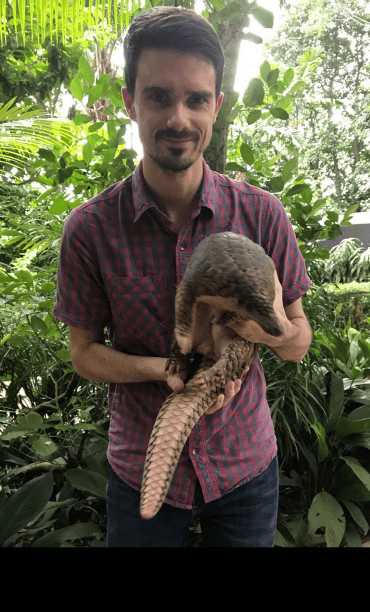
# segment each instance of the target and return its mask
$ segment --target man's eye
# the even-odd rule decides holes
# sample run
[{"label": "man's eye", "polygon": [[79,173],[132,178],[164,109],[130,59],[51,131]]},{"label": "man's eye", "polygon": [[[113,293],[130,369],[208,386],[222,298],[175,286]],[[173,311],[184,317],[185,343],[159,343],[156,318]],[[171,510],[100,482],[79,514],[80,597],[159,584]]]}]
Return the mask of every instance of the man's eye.
[{"label": "man's eye", "polygon": [[197,106],[201,105],[206,102],[205,97],[199,94],[193,94],[188,100],[188,105],[191,106]]},{"label": "man's eye", "polygon": [[157,104],[163,105],[168,104],[168,96],[165,94],[161,92],[154,92],[150,94],[149,99]]}]

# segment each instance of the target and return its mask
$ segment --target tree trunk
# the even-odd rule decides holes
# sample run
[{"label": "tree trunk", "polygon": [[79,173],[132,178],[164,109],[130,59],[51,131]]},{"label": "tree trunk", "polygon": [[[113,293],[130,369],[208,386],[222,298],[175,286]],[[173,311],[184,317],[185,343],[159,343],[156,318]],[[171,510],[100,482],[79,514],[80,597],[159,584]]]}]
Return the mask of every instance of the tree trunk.
[{"label": "tree trunk", "polygon": [[[117,68],[113,68],[111,62],[111,58],[117,42],[116,40],[111,40],[106,43],[102,50],[96,43],[94,46],[94,61],[93,68],[98,80],[103,74],[108,74],[110,78],[110,84],[114,81],[117,75]],[[94,122],[103,121],[103,122],[107,120],[107,116],[105,114],[105,110],[111,103],[109,99],[98,99],[94,105],[86,108],[87,113],[91,115]]]},{"label": "tree trunk", "polygon": [[217,119],[213,127],[213,135],[209,146],[205,152],[204,158],[211,169],[224,175],[227,156],[227,145],[229,124],[228,117],[236,101],[235,98],[234,85],[236,74],[240,47],[240,43],[243,37],[243,28],[248,26],[248,17],[245,13],[232,20],[218,23],[218,34],[225,57],[225,71],[222,86],[222,90],[224,94],[224,100]]}]

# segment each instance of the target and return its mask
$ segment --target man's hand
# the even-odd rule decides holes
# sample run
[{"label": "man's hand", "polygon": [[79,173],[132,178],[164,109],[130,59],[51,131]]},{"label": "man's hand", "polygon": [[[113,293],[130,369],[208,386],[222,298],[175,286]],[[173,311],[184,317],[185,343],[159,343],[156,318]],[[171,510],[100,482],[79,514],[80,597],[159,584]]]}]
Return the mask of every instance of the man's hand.
[{"label": "man's hand", "polygon": [[284,308],[282,296],[282,288],[275,270],[275,298],[273,306],[277,316],[284,329],[284,333],[278,337],[274,337],[264,332],[260,326],[254,321],[249,321],[238,323],[231,323],[227,325],[244,339],[258,344],[262,343],[270,347],[275,354],[283,361],[292,361],[297,363],[301,361],[306,354],[310,346],[312,339],[312,330],[303,310],[301,297]]},{"label": "man's hand", "polygon": [[[196,349],[216,361],[221,358],[222,353],[228,345],[238,335],[231,329],[221,325],[217,325],[212,323],[212,342],[208,341],[203,343]],[[208,409],[207,414],[211,414],[221,408],[226,406],[241,389],[242,382],[241,378],[236,380],[228,382],[225,388],[225,393],[220,395],[214,404]],[[181,392],[184,387],[184,382],[187,372],[179,372],[168,377],[167,382],[174,392]],[[243,376],[249,371],[248,365],[243,373]]]},{"label": "man's hand", "polygon": [[[240,391],[242,383],[242,379],[236,379],[238,380],[228,382],[225,388],[225,394],[221,394],[213,405],[209,409],[205,414],[211,414],[230,403],[234,396]],[[245,371],[245,374],[249,370],[249,366]]]},{"label": "man's hand", "polygon": [[[226,406],[241,389],[242,381],[241,379],[236,379],[238,380],[228,382],[225,388],[225,393],[220,395],[216,401],[209,409],[206,414],[211,414],[221,408]],[[181,392],[184,388],[184,384],[183,380],[182,375],[178,374],[171,375],[168,379],[167,383],[175,393]],[[245,373],[250,369],[247,367],[244,373]]]},{"label": "man's hand", "polygon": [[[263,330],[257,322],[251,320],[240,322],[230,323],[227,325],[239,335],[249,341],[257,344],[262,343],[272,347],[279,347],[282,343],[282,339],[284,335],[279,337],[275,337],[270,335]],[[282,288],[275,269],[274,275],[275,283],[275,297],[273,305],[274,310],[283,328],[285,333],[291,324],[287,317],[283,304],[282,293]]]}]

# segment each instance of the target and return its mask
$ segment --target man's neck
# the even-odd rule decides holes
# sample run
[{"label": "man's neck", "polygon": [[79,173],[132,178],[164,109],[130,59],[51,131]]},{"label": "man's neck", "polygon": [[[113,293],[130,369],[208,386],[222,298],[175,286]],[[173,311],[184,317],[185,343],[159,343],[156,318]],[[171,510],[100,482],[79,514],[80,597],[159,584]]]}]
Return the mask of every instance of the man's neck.
[{"label": "man's neck", "polygon": [[159,168],[157,164],[150,159],[144,157],[143,162],[143,175],[148,188],[159,209],[172,221],[175,226],[182,226],[191,215],[197,204],[198,200],[198,195],[203,176],[203,159],[199,158],[190,168],[183,172],[174,172],[168,173]]}]

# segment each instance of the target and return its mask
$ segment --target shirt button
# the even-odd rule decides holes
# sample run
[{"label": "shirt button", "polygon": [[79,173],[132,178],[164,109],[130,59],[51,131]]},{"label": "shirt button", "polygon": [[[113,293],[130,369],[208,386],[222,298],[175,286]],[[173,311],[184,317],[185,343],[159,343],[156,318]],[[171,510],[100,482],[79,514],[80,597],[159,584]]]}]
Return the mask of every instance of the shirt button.
[{"label": "shirt button", "polygon": [[195,455],[197,454],[197,450],[195,449],[193,449],[192,454]]},{"label": "shirt button", "polygon": [[185,249],[184,245],[183,247],[182,245],[180,248],[181,251],[184,251]]}]

